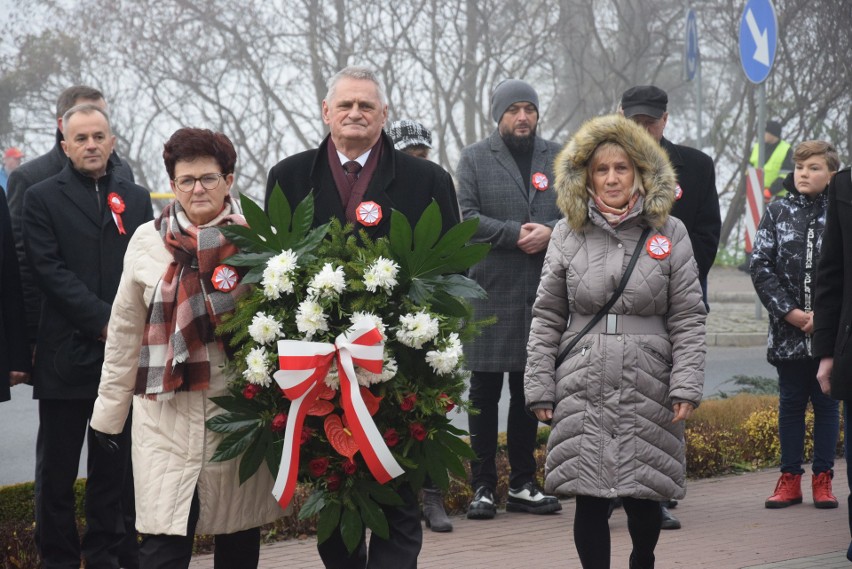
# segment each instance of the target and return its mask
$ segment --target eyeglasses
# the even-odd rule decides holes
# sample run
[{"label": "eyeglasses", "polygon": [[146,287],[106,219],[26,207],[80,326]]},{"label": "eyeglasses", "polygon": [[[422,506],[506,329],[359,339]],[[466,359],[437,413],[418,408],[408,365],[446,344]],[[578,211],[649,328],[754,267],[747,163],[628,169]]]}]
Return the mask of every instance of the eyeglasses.
[{"label": "eyeglasses", "polygon": [[218,173],[210,173],[200,176],[202,177],[185,176],[181,176],[174,179],[173,181],[178,190],[187,193],[191,192],[195,189],[196,182],[200,182],[203,189],[209,191],[216,189],[218,187],[220,178],[223,178],[227,175]]}]

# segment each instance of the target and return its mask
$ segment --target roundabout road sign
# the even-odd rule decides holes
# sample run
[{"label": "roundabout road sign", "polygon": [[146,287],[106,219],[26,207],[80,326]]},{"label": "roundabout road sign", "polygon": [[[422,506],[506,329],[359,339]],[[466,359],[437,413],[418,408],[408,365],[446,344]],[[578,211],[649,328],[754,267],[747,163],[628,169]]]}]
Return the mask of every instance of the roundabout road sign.
[{"label": "roundabout road sign", "polygon": [[762,83],[768,76],[775,58],[777,38],[777,18],[771,0],[749,0],[746,5],[741,19],[739,33],[739,50],[742,67],[748,79],[752,82],[758,84]]}]

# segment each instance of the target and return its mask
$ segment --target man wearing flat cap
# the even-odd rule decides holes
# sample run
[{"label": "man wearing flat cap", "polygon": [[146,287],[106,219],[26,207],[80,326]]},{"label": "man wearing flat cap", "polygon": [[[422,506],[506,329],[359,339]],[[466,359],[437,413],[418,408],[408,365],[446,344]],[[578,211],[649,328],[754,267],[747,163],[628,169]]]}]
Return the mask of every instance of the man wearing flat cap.
[{"label": "man wearing flat cap", "polygon": [[432,139],[431,132],[422,123],[408,119],[401,119],[391,123],[387,130],[387,132],[393,143],[395,149],[415,157],[427,159],[432,148]]},{"label": "man wearing flat cap", "polygon": [[471,465],[474,496],[467,513],[469,519],[492,519],[496,514],[496,457],[498,421],[498,405],[504,382],[508,377],[510,396],[507,436],[510,474],[507,510],[543,514],[562,509],[555,497],[544,495],[535,483],[536,465],[534,451],[538,422],[525,411],[523,378],[533,302],[538,288],[543,261],[553,227],[561,216],[553,187],[553,162],[560,149],[559,145],[536,136],[539,113],[539,95],[529,83],[509,78],[497,85],[491,97],[491,114],[498,127],[488,138],[463,149],[457,171],[459,201],[464,219],[479,218],[479,226],[472,240],[492,244],[488,257],[470,269],[470,275],[488,292],[488,298],[473,301],[475,320],[496,317],[496,324],[485,327],[479,337],[465,345],[465,359],[471,372],[470,399],[478,413],[469,417],[471,444],[477,456]]},{"label": "man wearing flat cap", "polygon": [[[792,146],[786,141],[781,139],[782,126],[777,120],[767,120],[764,136],[765,150],[764,156],[766,157],[763,168],[764,174],[764,198],[766,202],[782,197],[787,193],[783,186],[784,179],[794,168],[792,157]],[[749,161],[752,166],[757,167],[758,161],[759,145],[755,142]]]},{"label": "man wearing flat cap", "polygon": [[[707,306],[707,275],[715,259],[721,231],[721,220],[718,196],[715,185],[715,167],[711,157],[697,149],[672,143],[663,136],[668,117],[667,109],[668,97],[665,91],[653,85],[631,87],[623,93],[620,106],[622,114],[645,128],[652,137],[656,139],[667,153],[675,171],[677,179],[675,200],[671,214],[683,222],[689,234],[698,268],[705,306]],[[662,510],[663,518],[662,529],[680,529],[681,523],[668,509],[677,505],[676,501],[663,502]]]},{"label": "man wearing flat cap", "polygon": [[699,270],[699,277],[706,305],[707,299],[707,275],[714,262],[720,237],[721,221],[718,196],[715,185],[715,168],[712,158],[699,150],[670,142],[663,134],[668,118],[667,107],[668,97],[665,91],[653,85],[632,87],[623,93],[621,101],[621,111],[624,115],[645,128],[659,143],[667,153],[677,176],[675,201],[671,214],[683,222],[690,235],[694,254]]}]

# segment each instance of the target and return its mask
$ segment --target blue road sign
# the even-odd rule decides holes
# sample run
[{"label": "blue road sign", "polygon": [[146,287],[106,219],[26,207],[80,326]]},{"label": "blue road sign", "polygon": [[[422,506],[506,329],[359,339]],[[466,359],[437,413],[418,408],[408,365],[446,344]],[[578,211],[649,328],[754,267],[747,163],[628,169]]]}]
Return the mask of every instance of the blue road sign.
[{"label": "blue road sign", "polygon": [[739,37],[739,51],[742,67],[747,78],[755,84],[760,84],[767,78],[771,70],[775,57],[778,31],[776,14],[771,0],[748,0],[744,9],[740,24]]},{"label": "blue road sign", "polygon": [[697,69],[699,53],[698,46],[698,42],[697,21],[695,11],[690,8],[687,15],[686,24],[685,55],[685,73],[687,82],[694,79]]}]

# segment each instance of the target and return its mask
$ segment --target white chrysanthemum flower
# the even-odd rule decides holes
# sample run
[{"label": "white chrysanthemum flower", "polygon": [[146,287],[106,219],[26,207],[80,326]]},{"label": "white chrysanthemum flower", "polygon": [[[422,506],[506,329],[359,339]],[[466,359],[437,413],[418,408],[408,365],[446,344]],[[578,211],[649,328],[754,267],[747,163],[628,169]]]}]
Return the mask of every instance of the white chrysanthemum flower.
[{"label": "white chrysanthemum flower", "polygon": [[248,332],[254,341],[260,344],[268,344],[283,337],[281,325],[276,319],[262,312],[257,312],[253,318],[251,323],[248,328]]},{"label": "white chrysanthemum flower", "polygon": [[296,319],[297,329],[309,339],[319,331],[328,331],[327,317],[323,312],[322,308],[319,304],[309,299],[301,302],[297,310]]},{"label": "white chrysanthemum flower", "polygon": [[420,312],[415,314],[410,313],[400,317],[399,327],[396,333],[397,339],[405,345],[416,349],[420,349],[424,343],[430,341],[436,337],[439,331],[439,323],[437,319],[433,318],[426,312]]},{"label": "white chrysanthemum flower", "polygon": [[385,352],[382,372],[379,374],[375,374],[367,370],[357,366],[355,368],[357,381],[359,385],[367,387],[371,385],[388,381],[396,375],[398,368],[396,361],[392,358],[389,358]]},{"label": "white chrysanthemum flower", "polygon": [[292,293],[294,289],[294,284],[292,279],[292,275],[297,266],[297,255],[291,250],[287,250],[269,259],[263,272],[261,284],[265,296],[271,300],[276,300],[284,293]]},{"label": "white chrysanthemum flower", "polygon": [[276,300],[284,293],[292,293],[294,289],[294,283],[291,277],[291,273],[282,271],[274,267],[267,266],[264,270],[262,277],[261,284],[263,288],[264,295],[269,299]]},{"label": "white chrysanthemum flower", "polygon": [[336,390],[339,389],[339,384],[340,386],[338,371],[336,361],[332,361],[329,371],[324,379],[325,384],[329,387]]},{"label": "white chrysanthemum flower", "polygon": [[398,365],[395,359],[387,356],[386,355],[382,373],[380,375],[380,381],[383,382],[389,381],[391,379],[396,376],[398,369]]},{"label": "white chrysanthemum flower", "polygon": [[352,329],[359,328],[367,328],[376,327],[386,340],[386,333],[385,335],[386,326],[380,317],[374,313],[362,312],[356,312],[351,316],[350,320],[352,324]]},{"label": "white chrysanthemum flower", "polygon": [[364,281],[366,288],[369,292],[375,292],[379,287],[389,293],[398,284],[397,277],[399,269],[399,265],[393,261],[383,257],[378,257],[376,261],[365,270],[364,277]]},{"label": "white chrysanthemum flower", "polygon": [[271,384],[271,380],[269,372],[268,353],[262,346],[251,350],[246,358],[247,369],[243,372],[243,376],[251,383],[266,387]]},{"label": "white chrysanthemum flower", "polygon": [[345,275],[342,267],[334,268],[331,263],[326,263],[319,272],[311,280],[308,287],[308,294],[313,297],[335,297],[344,291],[346,286]]},{"label": "white chrysanthemum flower", "polygon": [[267,262],[267,268],[270,268],[278,272],[285,273],[291,273],[296,269],[298,257],[296,253],[289,249],[271,258]]},{"label": "white chrysanthemum flower", "polygon": [[428,351],[425,358],[426,361],[434,371],[440,375],[448,375],[454,372],[460,361],[463,353],[462,346],[457,333],[451,333],[444,343],[442,349]]}]

